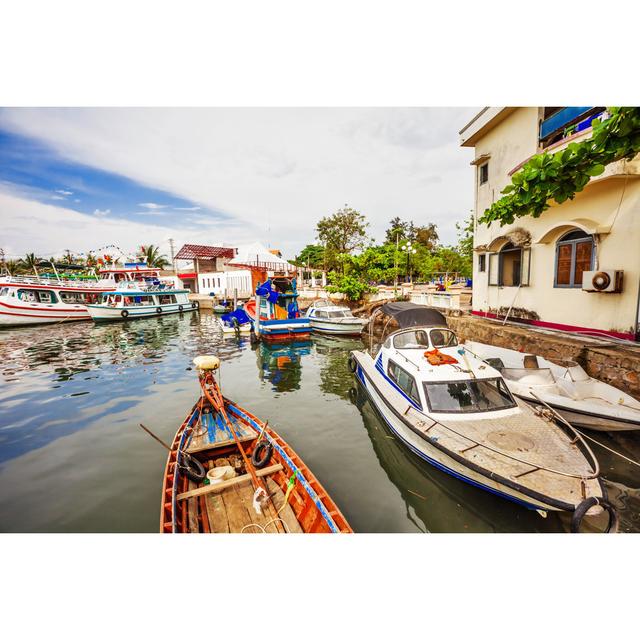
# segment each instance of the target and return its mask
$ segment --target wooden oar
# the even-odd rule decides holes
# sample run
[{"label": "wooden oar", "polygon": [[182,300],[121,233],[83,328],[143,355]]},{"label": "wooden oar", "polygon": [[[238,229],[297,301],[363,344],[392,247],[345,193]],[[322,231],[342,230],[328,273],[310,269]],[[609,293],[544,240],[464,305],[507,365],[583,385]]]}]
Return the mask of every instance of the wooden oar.
[{"label": "wooden oar", "polygon": [[157,436],[149,429],[141,423],[138,425],[170,452],[172,451],[171,447],[168,445],[162,440]]}]

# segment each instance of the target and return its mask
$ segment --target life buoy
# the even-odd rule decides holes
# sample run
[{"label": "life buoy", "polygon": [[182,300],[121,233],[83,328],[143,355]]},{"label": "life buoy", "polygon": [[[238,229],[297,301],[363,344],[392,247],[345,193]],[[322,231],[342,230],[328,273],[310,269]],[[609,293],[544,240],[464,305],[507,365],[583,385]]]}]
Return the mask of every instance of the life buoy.
[{"label": "life buoy", "polygon": [[351,373],[355,373],[357,369],[357,364],[355,358],[351,355],[348,360],[348,367],[351,372]]},{"label": "life buoy", "polygon": [[129,315],[128,309],[127,311],[126,309],[121,311],[121,315],[123,318],[127,318]]},{"label": "life buoy", "polygon": [[273,446],[266,440],[261,440],[254,449],[251,457],[251,461],[255,469],[260,469],[266,466],[269,462],[273,453]]},{"label": "life buoy", "polygon": [[179,305],[178,310],[180,311],[178,312],[183,312],[183,305]]},{"label": "life buoy", "polygon": [[197,308],[199,303],[198,303],[194,301],[191,305],[192,309],[196,309]]},{"label": "life buoy", "polygon": [[614,506],[603,498],[591,497],[582,501],[576,508],[573,514],[571,522],[571,533],[579,533],[581,523],[589,509],[594,506],[599,505],[608,513],[609,517],[608,525],[604,533],[616,533],[618,529],[618,524],[619,520],[617,512]]},{"label": "life buoy", "polygon": [[158,307],[156,310],[157,313],[160,314],[164,311],[163,310],[161,307]]},{"label": "life buoy", "polygon": [[201,462],[195,458],[183,452],[181,454],[181,460],[180,467],[191,480],[195,482],[202,482],[206,476],[206,472]]}]

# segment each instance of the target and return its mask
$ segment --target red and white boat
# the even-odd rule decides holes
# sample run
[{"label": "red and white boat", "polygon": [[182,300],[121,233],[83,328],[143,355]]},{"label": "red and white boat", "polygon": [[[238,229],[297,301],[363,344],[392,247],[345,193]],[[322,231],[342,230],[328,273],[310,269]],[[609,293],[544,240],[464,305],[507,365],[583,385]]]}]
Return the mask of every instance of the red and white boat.
[{"label": "red and white boat", "polygon": [[139,288],[144,284],[157,284],[160,280],[159,270],[147,267],[145,263],[127,263],[122,267],[106,267],[100,270],[93,280],[81,280],[59,275],[54,266],[54,275],[35,275],[0,276],[0,327],[55,323],[92,319],[85,305],[99,303],[102,293],[130,287]]}]

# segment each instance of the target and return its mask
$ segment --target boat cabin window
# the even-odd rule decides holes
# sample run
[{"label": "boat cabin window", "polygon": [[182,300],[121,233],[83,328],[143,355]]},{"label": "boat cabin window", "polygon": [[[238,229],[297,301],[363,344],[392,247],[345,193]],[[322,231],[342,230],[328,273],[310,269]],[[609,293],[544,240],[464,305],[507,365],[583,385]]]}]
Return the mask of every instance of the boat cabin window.
[{"label": "boat cabin window", "polygon": [[50,291],[23,289],[18,289],[17,294],[18,298],[26,302],[51,304],[57,302],[57,299],[54,292]]},{"label": "boat cabin window", "polygon": [[422,329],[416,330],[408,331],[395,335],[393,340],[395,348],[399,349],[422,348],[420,349],[429,348],[429,341],[427,332]]},{"label": "boat cabin window", "polygon": [[8,287],[4,287],[0,288],[0,296],[6,296],[8,293]]},{"label": "boat cabin window", "polygon": [[493,378],[491,379],[481,379],[444,382],[423,382],[424,389],[430,412],[457,413],[469,413],[502,410],[516,406],[513,398],[502,378]]},{"label": "boat cabin window", "polygon": [[415,379],[408,373],[394,362],[389,359],[388,366],[388,375],[406,395],[420,407],[421,407],[421,403]]},{"label": "boat cabin window", "polygon": [[432,329],[430,332],[431,345],[435,348],[453,347],[458,345],[457,337],[454,332],[446,329]]},{"label": "boat cabin window", "polygon": [[176,303],[176,296],[173,294],[166,294],[159,296],[159,303],[162,304],[171,304]]},{"label": "boat cabin window", "polygon": [[328,318],[328,314],[326,311],[318,310],[317,310],[315,314],[315,317],[320,318]]},{"label": "boat cabin window", "polygon": [[338,311],[328,311],[328,317],[331,318],[341,318],[345,317],[345,313],[341,310],[336,310]]}]

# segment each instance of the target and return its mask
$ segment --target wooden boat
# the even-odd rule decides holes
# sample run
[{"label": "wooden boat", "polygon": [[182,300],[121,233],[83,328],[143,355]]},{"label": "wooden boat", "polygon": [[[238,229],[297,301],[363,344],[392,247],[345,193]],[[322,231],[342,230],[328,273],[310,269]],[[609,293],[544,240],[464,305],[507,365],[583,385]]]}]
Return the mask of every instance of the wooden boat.
[{"label": "wooden boat", "polygon": [[167,289],[162,286],[153,286],[121,289],[102,294],[101,303],[87,305],[88,312],[93,320],[97,322],[133,319],[175,313],[191,312],[197,308],[197,303],[189,300],[187,290]]},{"label": "wooden boat", "polygon": [[[220,361],[214,356],[201,356],[193,360],[199,374],[202,395],[176,433],[167,459],[162,488],[160,531],[166,533],[348,533],[353,532],[345,518],[326,491],[297,454],[272,428],[222,395],[214,376]],[[214,480],[205,485],[205,473]]]},{"label": "wooden boat", "polygon": [[610,516],[608,530],[616,530],[618,514],[606,498],[606,488],[601,480],[598,462],[588,445],[575,429],[557,419],[548,409],[541,411],[513,398],[499,372],[458,344],[455,334],[447,328],[445,318],[435,310],[410,303],[401,302],[384,304],[381,311],[398,322],[400,328],[386,339],[376,355],[360,351],[351,352],[350,367],[390,429],[405,445],[426,462],[464,481],[529,508],[543,511],[556,510],[573,512],[572,529],[577,531],[584,516],[596,516],[606,509]]},{"label": "wooden boat", "polygon": [[534,405],[546,404],[551,407],[575,427],[601,431],[640,430],[640,402],[617,388],[590,377],[578,363],[571,361],[558,363],[530,354],[467,340],[466,347],[499,371],[513,394]]},{"label": "wooden boat", "polygon": [[360,335],[367,324],[368,320],[355,317],[349,307],[336,305],[326,300],[318,300],[307,309],[306,316],[310,321],[312,331],[332,335],[342,335],[347,336]]}]

